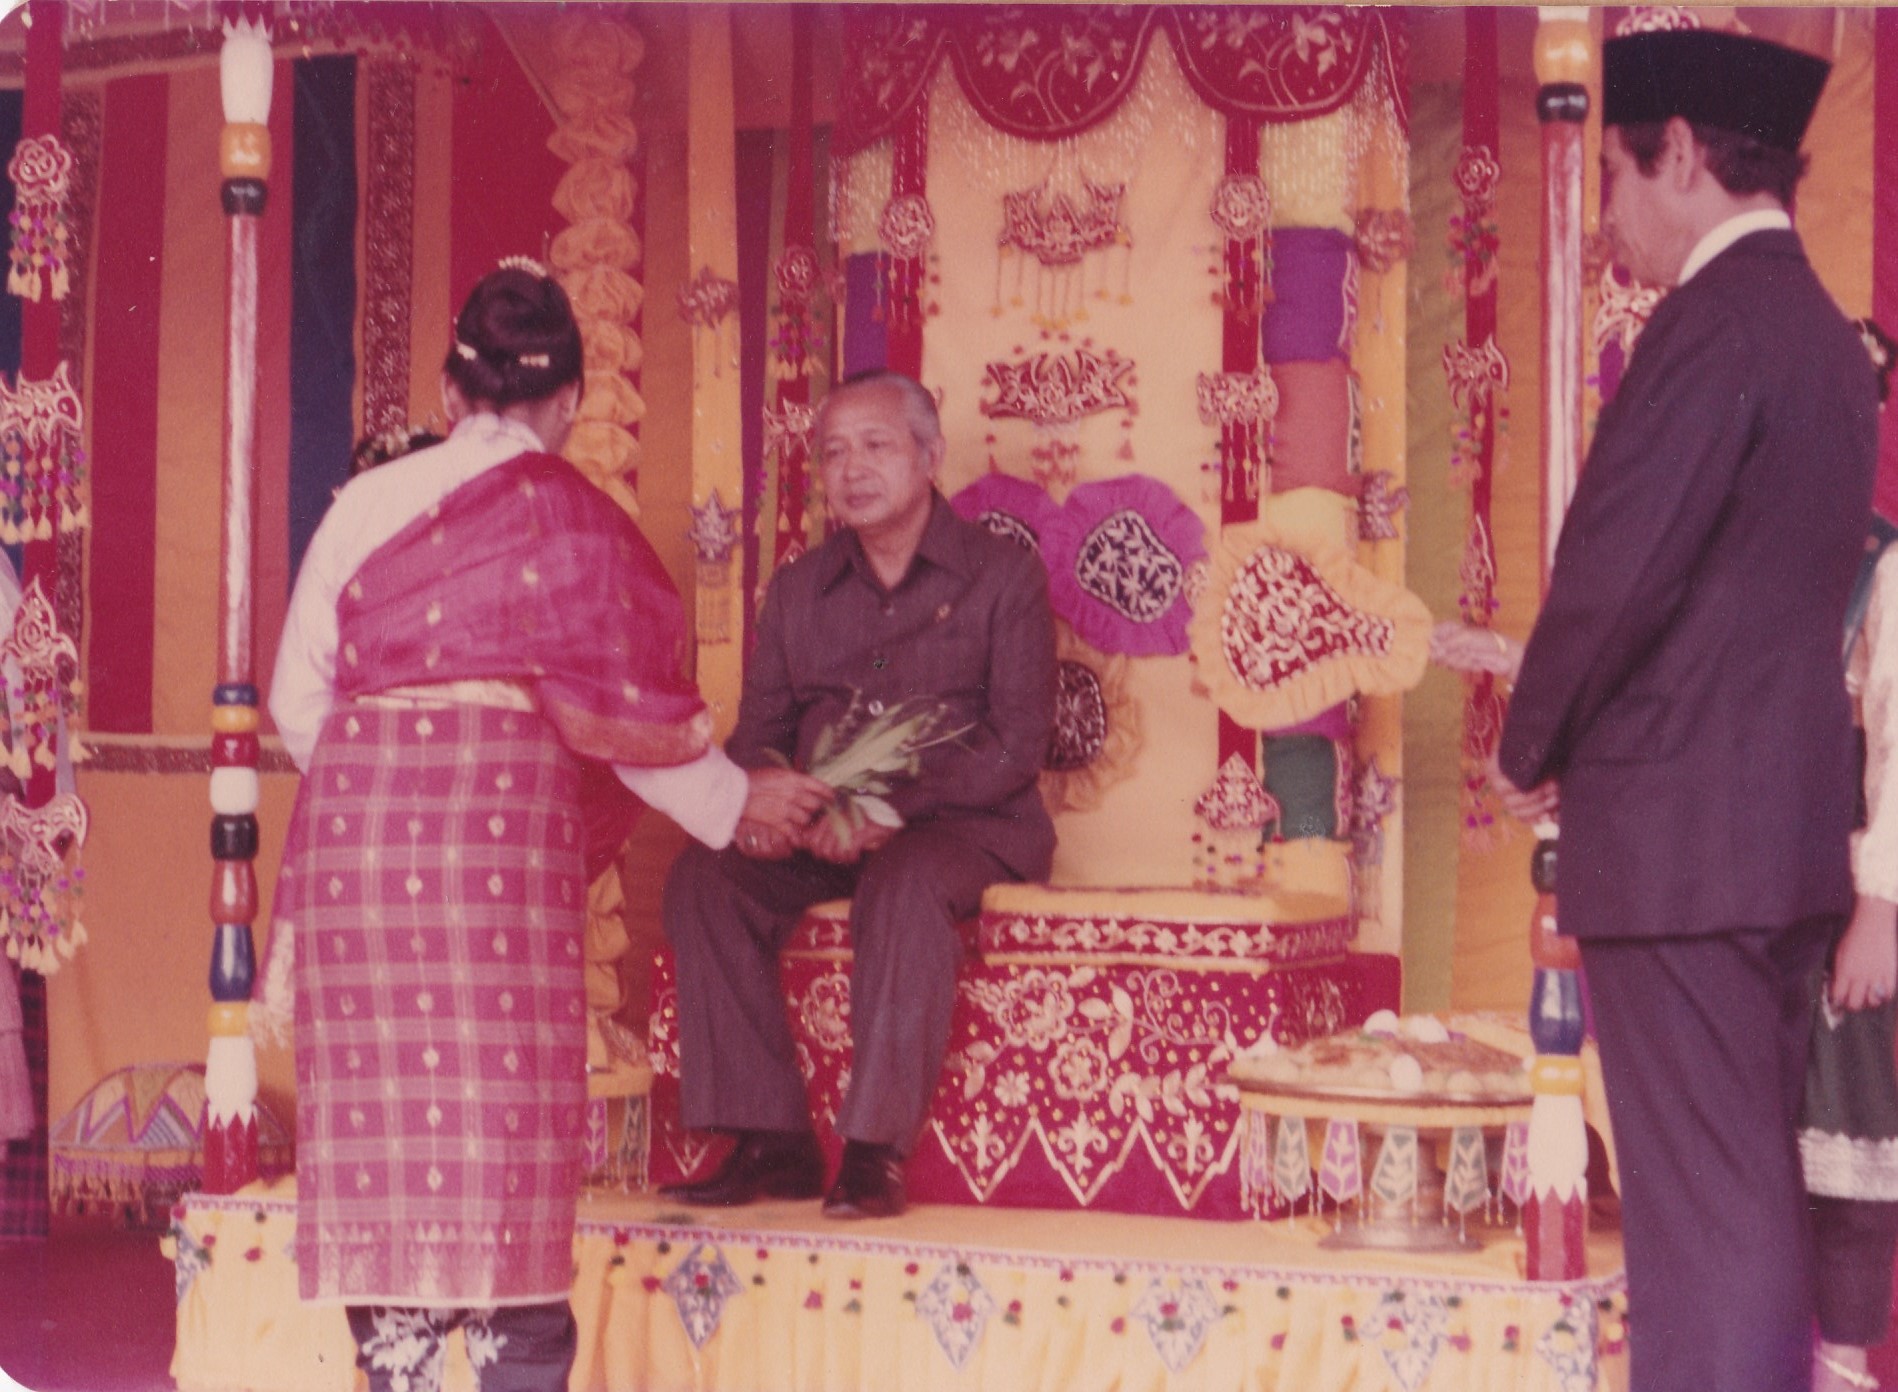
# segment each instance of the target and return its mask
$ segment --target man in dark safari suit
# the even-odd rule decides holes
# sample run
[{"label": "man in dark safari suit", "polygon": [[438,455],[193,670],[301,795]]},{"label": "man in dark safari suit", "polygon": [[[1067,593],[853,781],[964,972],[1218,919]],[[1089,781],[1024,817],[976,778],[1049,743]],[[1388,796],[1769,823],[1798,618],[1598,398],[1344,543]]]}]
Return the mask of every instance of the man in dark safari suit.
[{"label": "man in dark safari suit", "polygon": [[736,1146],[712,1177],[667,1191],[692,1204],[733,1205],[761,1197],[816,1197],[824,1174],[779,989],[777,951],[807,905],[850,895],[852,1072],[836,1123],[846,1149],[823,1210],[833,1217],[890,1216],[905,1208],[904,1161],[923,1122],[948,1046],[962,920],[973,915],[988,884],[1047,875],[1055,836],[1036,787],[1054,722],[1055,644],[1044,569],[1032,551],[959,518],[933,485],[945,451],[933,398],[913,380],[885,371],[853,379],[829,393],[814,422],[814,456],[836,534],[774,577],[764,603],[728,755],[751,769],[784,759],[806,768],[824,730],[919,699],[939,706],[954,737],[924,751],[915,777],[899,779],[872,817],[823,815],[798,839],[742,820],[732,847],[719,853],[688,847],[667,878],[662,917],[677,962],[684,1122],[738,1133]]},{"label": "man in dark safari suit", "polygon": [[1853,899],[1847,849],[1856,769],[1838,639],[1867,524],[1875,451],[1876,390],[1865,350],[1808,266],[1786,211],[1805,162],[1798,149],[1828,71],[1822,60],[1732,33],[1677,31],[1621,37],[1604,44],[1603,224],[1625,266],[1646,283],[1672,287],[1643,333],[1618,393],[1603,415],[1562,532],[1549,589],[1516,683],[1498,757],[1506,802],[1524,816],[1561,809],[1560,906],[1563,929],[1580,939],[1620,1157],[1634,1392],[1790,1392],[1811,1386],[1811,1259],[1794,1133],[1808,1030],[1805,986]]}]

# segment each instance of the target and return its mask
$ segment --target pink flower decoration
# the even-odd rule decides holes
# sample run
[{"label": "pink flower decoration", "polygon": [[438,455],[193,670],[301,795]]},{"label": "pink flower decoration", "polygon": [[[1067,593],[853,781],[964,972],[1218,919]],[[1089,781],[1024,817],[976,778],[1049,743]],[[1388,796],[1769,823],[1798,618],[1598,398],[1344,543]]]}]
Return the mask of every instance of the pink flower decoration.
[{"label": "pink flower decoration", "polygon": [[821,1292],[814,1289],[808,1293],[804,1303],[804,1308],[811,1310],[821,1310],[823,1306],[823,1298]]}]

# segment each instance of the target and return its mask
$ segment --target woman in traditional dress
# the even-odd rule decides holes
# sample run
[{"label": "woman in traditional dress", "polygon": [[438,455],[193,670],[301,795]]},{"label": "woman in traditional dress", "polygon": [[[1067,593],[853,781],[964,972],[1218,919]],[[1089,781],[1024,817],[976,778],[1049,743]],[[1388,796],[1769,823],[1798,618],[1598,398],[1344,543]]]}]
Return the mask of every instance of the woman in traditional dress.
[{"label": "woman in traditional dress", "polygon": [[[1898,1070],[1894,1066],[1898,978],[1898,544],[1898,526],[1874,516],[1863,568],[1848,611],[1845,638],[1846,674],[1864,738],[1863,821],[1852,842],[1855,909],[1833,952],[1829,979],[1816,1006],[1799,1146],[1814,1222],[1820,1337],[1814,1376],[1815,1392],[1859,1392],[1879,1386],[1868,1370],[1867,1349],[1883,1342],[1889,1331],[1895,1250],[1898,1246]],[[1898,346],[1871,320],[1858,323],[1880,374],[1881,399],[1887,395]]]},{"label": "woman in traditional dress", "polygon": [[311,540],[288,612],[269,703],[286,747],[305,775],[286,841],[258,1006],[267,1017],[294,997],[298,1130],[298,1262],[304,1299],[344,1303],[372,1391],[417,1392],[439,1385],[444,1336],[459,1326],[483,1389],[564,1389],[576,1348],[568,1301],[586,1096],[582,940],[590,829],[609,827],[594,851],[627,826],[595,805],[605,766],[704,840],[722,844],[742,813],[801,826],[827,790],[784,769],[747,777],[712,748],[704,703],[680,674],[686,635],[679,598],[654,553],[624,513],[556,454],[573,424],[582,388],[581,340],[565,293],[533,262],[509,262],[482,280],[459,315],[442,383],[451,437],[349,482]]}]

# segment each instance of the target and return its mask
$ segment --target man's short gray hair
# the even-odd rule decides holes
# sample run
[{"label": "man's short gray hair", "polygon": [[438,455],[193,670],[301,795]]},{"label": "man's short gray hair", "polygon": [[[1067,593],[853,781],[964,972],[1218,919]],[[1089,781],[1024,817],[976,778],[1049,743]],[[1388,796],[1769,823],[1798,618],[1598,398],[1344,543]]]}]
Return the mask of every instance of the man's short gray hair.
[{"label": "man's short gray hair", "polygon": [[902,394],[905,414],[911,434],[918,444],[926,447],[943,439],[937,403],[932,393],[909,375],[886,368],[874,368],[853,374],[834,386],[818,406],[813,425],[813,441],[821,435],[825,413],[832,400],[843,392],[864,387],[887,386],[897,389]]}]

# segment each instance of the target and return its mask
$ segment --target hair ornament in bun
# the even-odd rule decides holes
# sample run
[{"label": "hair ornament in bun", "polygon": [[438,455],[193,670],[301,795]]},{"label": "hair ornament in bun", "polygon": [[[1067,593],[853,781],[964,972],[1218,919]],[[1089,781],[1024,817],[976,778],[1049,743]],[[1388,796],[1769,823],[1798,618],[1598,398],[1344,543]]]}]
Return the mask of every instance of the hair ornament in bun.
[{"label": "hair ornament in bun", "polygon": [[535,259],[522,255],[514,255],[501,259],[496,269],[513,269],[522,271],[541,279],[548,279],[549,272],[546,266]]},{"label": "hair ornament in bun", "polygon": [[526,353],[516,355],[516,361],[523,367],[539,369],[545,369],[551,367],[551,356],[546,353]]},{"label": "hair ornament in bun", "polygon": [[459,357],[467,361],[476,361],[480,355],[478,350],[457,337],[454,342],[454,350]]}]

